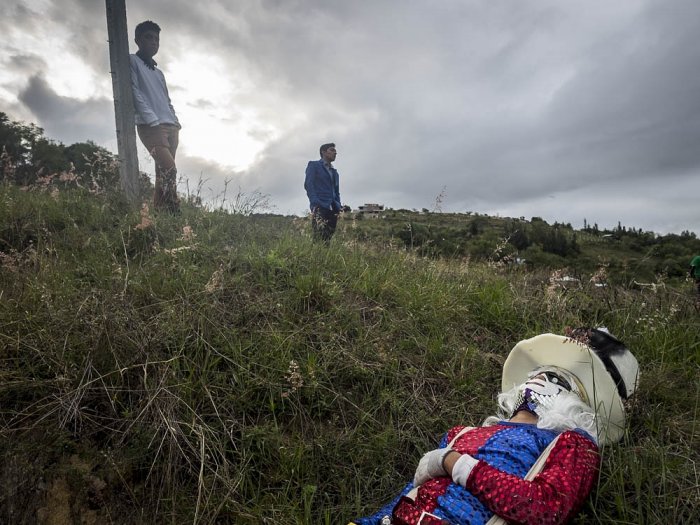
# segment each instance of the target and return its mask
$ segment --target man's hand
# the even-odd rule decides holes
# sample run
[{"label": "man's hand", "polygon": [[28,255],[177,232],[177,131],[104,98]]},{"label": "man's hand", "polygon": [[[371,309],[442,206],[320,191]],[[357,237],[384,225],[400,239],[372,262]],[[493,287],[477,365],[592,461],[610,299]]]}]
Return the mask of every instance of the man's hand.
[{"label": "man's hand", "polygon": [[442,476],[446,476],[447,474],[443,465],[443,459],[452,449],[446,447],[446,448],[435,449],[425,454],[421,459],[417,467],[414,477],[414,486],[421,485],[430,479]]}]

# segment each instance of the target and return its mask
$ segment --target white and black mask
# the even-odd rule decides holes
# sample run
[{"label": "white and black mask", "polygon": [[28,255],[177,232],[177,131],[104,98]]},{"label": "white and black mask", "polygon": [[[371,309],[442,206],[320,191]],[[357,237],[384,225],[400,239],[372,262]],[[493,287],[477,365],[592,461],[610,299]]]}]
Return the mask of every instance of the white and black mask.
[{"label": "white and black mask", "polygon": [[528,379],[520,388],[520,392],[514,413],[525,410],[539,416],[539,411],[551,408],[555,399],[563,392],[570,392],[582,397],[578,381],[573,375],[562,369],[555,367],[539,367],[528,374]]}]

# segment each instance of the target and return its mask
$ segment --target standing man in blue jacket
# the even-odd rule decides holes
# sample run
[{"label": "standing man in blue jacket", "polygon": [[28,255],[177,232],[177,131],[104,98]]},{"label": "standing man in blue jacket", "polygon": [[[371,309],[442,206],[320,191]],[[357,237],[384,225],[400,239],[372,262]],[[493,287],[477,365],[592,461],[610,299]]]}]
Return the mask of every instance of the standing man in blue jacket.
[{"label": "standing man in blue jacket", "polygon": [[307,166],[304,186],[310,203],[310,209],[312,213],[312,226],[314,239],[323,241],[328,244],[335,230],[339,213],[342,209],[339,187],[339,172],[331,165],[337,154],[335,143],[328,143],[320,146],[321,159],[317,161],[310,161]]}]

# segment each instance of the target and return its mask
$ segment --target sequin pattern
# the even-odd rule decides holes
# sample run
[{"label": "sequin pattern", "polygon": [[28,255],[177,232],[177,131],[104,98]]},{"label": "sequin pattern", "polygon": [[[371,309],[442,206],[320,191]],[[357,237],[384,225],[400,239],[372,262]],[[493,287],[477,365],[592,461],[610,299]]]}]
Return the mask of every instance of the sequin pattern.
[{"label": "sequin pattern", "polygon": [[596,445],[581,433],[574,431],[567,431],[561,436],[552,450],[541,472],[530,482],[502,471],[484,462],[479,463],[474,469],[467,481],[467,489],[500,516],[512,522],[528,524],[557,524],[566,523],[578,510],[589,494],[594,482],[599,465],[600,459]]},{"label": "sequin pattern", "polygon": [[[393,524],[417,524],[423,515],[422,524],[485,524],[495,513],[514,523],[535,524],[563,523],[573,516],[590,492],[599,464],[598,449],[590,439],[577,431],[566,432],[559,438],[541,472],[530,482],[522,479],[535,461],[557,433],[530,425],[505,422],[499,425],[475,428],[460,436],[452,447],[458,451],[469,454],[480,460],[467,481],[467,488],[457,485],[448,477],[434,478],[421,486],[414,502],[404,496],[412,487],[410,482],[395,501]],[[362,525],[378,524],[391,506],[387,505],[373,516],[355,521]],[[464,427],[454,427],[444,437],[440,445],[444,446]]]}]

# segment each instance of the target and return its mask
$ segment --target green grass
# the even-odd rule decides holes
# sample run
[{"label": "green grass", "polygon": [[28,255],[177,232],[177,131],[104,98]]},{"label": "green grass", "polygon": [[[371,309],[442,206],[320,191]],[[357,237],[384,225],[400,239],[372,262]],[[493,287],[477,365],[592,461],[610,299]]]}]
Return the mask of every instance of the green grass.
[{"label": "green grass", "polygon": [[[242,216],[184,206],[182,216],[151,215],[152,224],[137,230],[142,217],[117,199],[66,190],[56,196],[1,186],[0,193],[0,443],[3,459],[0,523],[34,523],[43,509],[66,510],[76,521],[94,519],[100,523],[341,523],[373,511],[392,497],[412,475],[421,453],[435,446],[443,432],[457,424],[476,425],[493,412],[502,363],[516,341],[546,331],[561,333],[567,326],[606,325],[634,351],[642,366],[641,387],[633,402],[628,434],[620,445],[605,448],[600,480],[576,523],[691,523],[700,521],[698,479],[699,326],[690,286],[636,289],[619,286],[595,288],[586,280],[568,290],[550,281],[549,272],[457,259],[425,259],[380,235],[362,243],[345,223],[328,249],[312,244],[305,221],[282,217]],[[186,239],[184,226],[190,226],[196,237]]]}]

